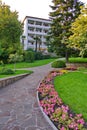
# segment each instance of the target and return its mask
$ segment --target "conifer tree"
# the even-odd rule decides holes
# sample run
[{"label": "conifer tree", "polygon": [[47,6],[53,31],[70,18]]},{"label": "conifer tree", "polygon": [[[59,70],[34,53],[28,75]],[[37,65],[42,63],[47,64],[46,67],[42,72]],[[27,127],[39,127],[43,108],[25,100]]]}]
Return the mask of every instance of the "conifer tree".
[{"label": "conifer tree", "polygon": [[[52,37],[52,41],[51,45],[52,43],[56,49],[56,51],[61,50],[61,51],[65,52],[66,62],[68,62],[68,47],[67,49],[68,37],[70,36],[71,32],[70,33],[71,23],[79,16],[80,12],[80,9],[82,5],[83,7],[83,3],[78,0],[52,0],[53,5],[49,7],[53,8],[52,9],[52,12],[50,12],[50,17],[52,20],[51,29],[49,35],[51,39]],[[62,50],[61,49],[62,47]]]}]

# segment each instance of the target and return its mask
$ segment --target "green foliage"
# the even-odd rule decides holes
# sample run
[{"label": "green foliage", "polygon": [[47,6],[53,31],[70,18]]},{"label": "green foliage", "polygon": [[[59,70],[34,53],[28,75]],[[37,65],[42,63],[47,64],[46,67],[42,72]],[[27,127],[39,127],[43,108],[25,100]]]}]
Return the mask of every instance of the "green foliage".
[{"label": "green foliage", "polygon": [[48,59],[52,57],[48,54],[44,54],[41,52],[35,52],[35,60],[37,60]]},{"label": "green foliage", "polygon": [[52,57],[48,54],[44,54],[43,57],[43,59],[50,59]]},{"label": "green foliage", "polygon": [[15,54],[10,54],[9,57],[9,63],[20,62],[24,61],[23,60],[23,55],[18,55],[17,53]]},{"label": "green foliage", "polygon": [[42,60],[43,59],[43,55],[42,52],[36,52],[34,53],[35,57],[35,60]]},{"label": "green foliage", "polygon": [[[16,69],[23,68],[27,68],[40,66],[48,64],[55,60],[53,57],[52,59],[38,60],[35,61],[31,63],[25,62],[21,62],[16,64]],[[6,64],[4,65],[8,68],[10,68],[14,69],[14,64],[10,63],[12,64]],[[0,64],[0,69],[2,67]],[[2,64],[2,63],[1,62],[1,64]]]},{"label": "green foliage", "polygon": [[15,73],[11,74],[7,75],[9,74],[0,74],[0,78],[6,78],[4,77],[14,76],[27,73],[30,74],[34,72],[27,70],[16,70]]},{"label": "green foliage", "polygon": [[34,56],[34,52],[30,51],[26,51],[25,54],[25,58],[24,58],[26,62],[31,62],[29,63],[34,62],[35,57]]},{"label": "green foliage", "polygon": [[35,51],[31,48],[29,48],[25,51],[30,51],[34,52]]},{"label": "green foliage", "polygon": [[4,67],[0,70],[0,74],[3,75],[7,75],[14,74],[14,71],[11,69],[9,69]]},{"label": "green foliage", "polygon": [[58,61],[54,61],[51,65],[52,67],[57,68],[61,68],[66,67],[66,66],[65,62],[61,60],[56,60]]},{"label": "green foliage", "polygon": [[82,4],[82,2],[78,1],[74,2],[74,0],[61,0],[63,1],[57,0],[53,0],[52,3],[53,1],[53,6],[50,7],[52,8],[53,12],[50,12],[50,16],[52,19],[51,29],[49,33],[49,38],[51,38],[51,44],[55,45],[54,46],[54,48],[56,52],[61,50],[62,51],[65,53],[66,53],[66,62],[68,59],[68,49],[67,51],[68,37],[69,37],[71,33],[70,29],[71,27],[71,23],[74,22],[75,18],[77,18],[80,13],[80,8]]},{"label": "green foliage", "polygon": [[18,19],[18,14],[15,10],[14,12],[10,10],[10,7],[8,5],[4,4],[1,2],[0,3],[0,60],[3,60],[5,62],[6,59],[6,63],[7,62],[6,58],[7,60],[9,56],[9,54],[14,53],[15,53],[19,50],[20,46],[20,37],[22,33],[22,25],[20,21]]},{"label": "green foliage", "polygon": [[75,21],[76,22],[72,23],[71,30],[72,34],[69,38],[69,46],[74,48],[78,48],[80,50],[80,54],[82,57],[87,56],[86,52],[87,54],[87,7],[84,6],[81,10],[81,14],[79,16]]}]

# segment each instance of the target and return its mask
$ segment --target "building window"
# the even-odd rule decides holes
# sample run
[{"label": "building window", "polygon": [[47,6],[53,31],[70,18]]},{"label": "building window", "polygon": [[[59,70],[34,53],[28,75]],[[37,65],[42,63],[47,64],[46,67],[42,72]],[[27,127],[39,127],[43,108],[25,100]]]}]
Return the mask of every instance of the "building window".
[{"label": "building window", "polygon": [[42,32],[42,29],[38,28],[36,28],[37,33],[38,32]]},{"label": "building window", "polygon": [[34,38],[34,35],[28,33],[28,35],[30,38]]},{"label": "building window", "polygon": [[34,24],[34,21],[30,20],[28,20],[29,25],[30,24]]},{"label": "building window", "polygon": [[48,33],[48,30],[44,30],[44,33]]},{"label": "building window", "polygon": [[41,27],[42,23],[43,22],[40,22],[36,21],[36,25],[40,25]]},{"label": "building window", "polygon": [[29,32],[30,31],[34,31],[34,28],[32,27],[28,27]]},{"label": "building window", "polygon": [[35,42],[31,42],[31,45],[35,44],[33,43]]},{"label": "building window", "polygon": [[43,23],[43,25],[47,27],[48,26],[49,28],[49,24],[47,23]]}]

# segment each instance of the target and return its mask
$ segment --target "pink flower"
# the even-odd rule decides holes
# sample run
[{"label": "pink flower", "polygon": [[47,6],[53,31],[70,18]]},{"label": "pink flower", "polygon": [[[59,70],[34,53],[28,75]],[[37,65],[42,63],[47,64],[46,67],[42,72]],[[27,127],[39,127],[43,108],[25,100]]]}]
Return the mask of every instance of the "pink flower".
[{"label": "pink flower", "polygon": [[[64,73],[65,72],[64,70],[59,72],[54,71],[50,72],[50,74],[46,77],[45,78],[42,82],[41,84],[40,82],[40,87],[38,89],[38,93],[39,91],[40,95],[42,98],[40,102],[41,107],[42,107],[44,112],[50,117],[52,121],[54,121],[58,122],[59,125],[57,126],[61,129],[59,130],[66,130],[67,128],[70,129],[75,130],[79,130],[80,126],[81,128],[82,129],[85,122],[84,121],[82,117],[82,114],[73,115],[70,113],[69,115],[68,111],[69,113],[69,107],[64,105],[63,104],[63,103],[57,92],[55,91],[54,86],[52,83],[53,77],[57,76],[55,75],[60,75]],[[61,126],[62,124],[62,128]]]},{"label": "pink flower", "polygon": [[77,122],[83,125],[84,124],[84,120],[83,119],[79,119],[78,121],[77,119]]},{"label": "pink flower", "polygon": [[63,127],[61,128],[59,129],[61,130],[65,130],[65,128]]}]

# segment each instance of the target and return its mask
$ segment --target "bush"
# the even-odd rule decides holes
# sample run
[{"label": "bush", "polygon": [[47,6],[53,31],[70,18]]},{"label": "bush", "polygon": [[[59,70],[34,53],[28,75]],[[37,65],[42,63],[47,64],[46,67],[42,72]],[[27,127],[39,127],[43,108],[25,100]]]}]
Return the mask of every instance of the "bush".
[{"label": "bush", "polygon": [[48,54],[44,54],[46,55],[43,55],[43,59],[50,59],[52,57]]},{"label": "bush", "polygon": [[6,68],[2,68],[0,71],[0,74],[5,75],[15,74],[13,73],[15,72],[11,69]]},{"label": "bush", "polygon": [[23,60],[23,55],[18,55],[17,53],[15,54],[10,54],[9,57],[9,63],[22,62]]},{"label": "bush", "polygon": [[66,65],[64,61],[60,60],[58,61],[54,61],[51,65],[52,67],[57,68],[61,68],[66,67]]},{"label": "bush", "polygon": [[42,52],[35,52],[35,60],[42,60],[43,59],[43,55]]},{"label": "bush", "polygon": [[27,62],[31,62],[29,63],[34,62],[35,57],[34,56],[34,52],[30,51],[26,51],[25,54],[25,61]]}]

